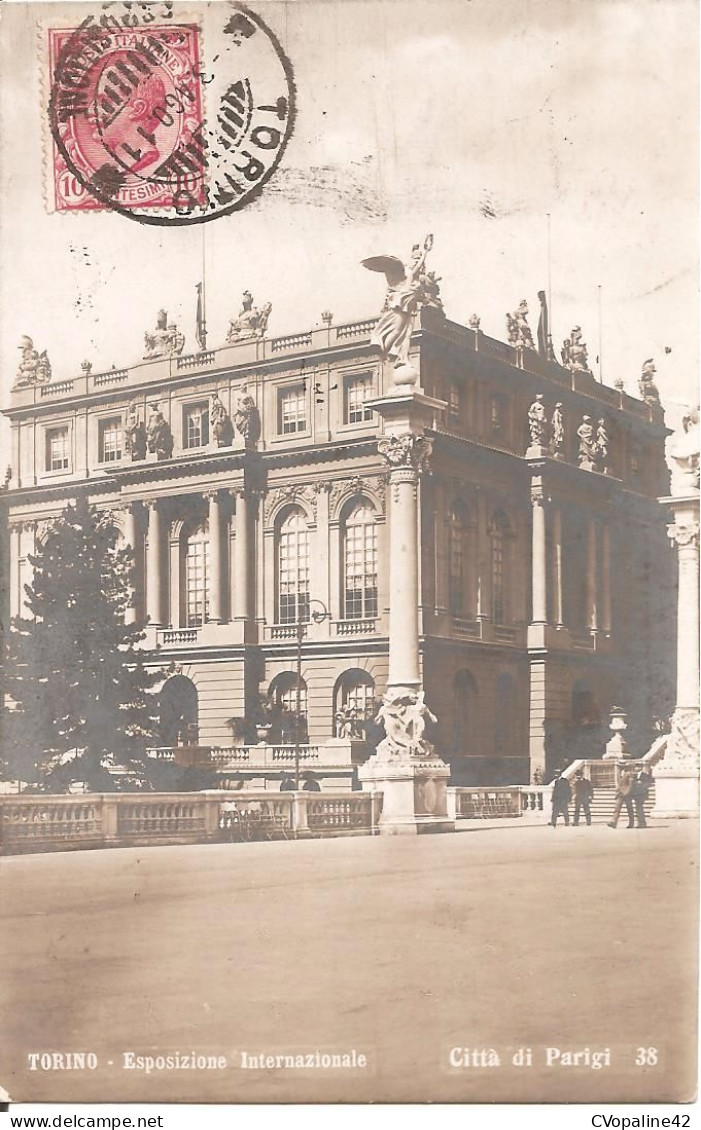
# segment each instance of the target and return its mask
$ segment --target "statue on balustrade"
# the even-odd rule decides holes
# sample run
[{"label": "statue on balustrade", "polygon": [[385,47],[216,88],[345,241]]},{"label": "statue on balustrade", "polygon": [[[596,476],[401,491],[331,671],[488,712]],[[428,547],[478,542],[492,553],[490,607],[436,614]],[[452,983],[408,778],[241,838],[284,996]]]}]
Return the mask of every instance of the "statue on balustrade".
[{"label": "statue on balustrade", "polygon": [[[433,236],[429,234],[424,241],[423,250],[418,243],[413,246],[410,261],[405,264],[395,256],[381,255],[363,260],[362,264],[366,269],[385,274],[388,289],[384,305],[378,322],[371,337],[371,343],[379,347],[383,360],[390,360],[396,370],[402,367],[409,368],[409,352],[411,335],[416,314],[421,306],[429,304],[431,297],[431,287],[435,288],[437,281],[432,273],[433,282],[425,271],[426,256],[433,246]],[[428,294],[425,285],[427,281],[429,285]],[[438,297],[433,289],[433,298]]]},{"label": "statue on balustrade", "polygon": [[584,415],[580,426],[577,431],[580,442],[578,456],[578,464],[581,469],[592,471],[597,469],[597,465],[598,451],[593,427],[590,415]]},{"label": "statue on balustrade", "polygon": [[643,363],[641,375],[638,382],[640,395],[641,399],[647,404],[651,406],[660,406],[660,395],[654,379],[656,372],[656,368],[653,359],[648,359]]},{"label": "statue on balustrade", "polygon": [[171,458],[173,451],[174,442],[171,429],[160,410],[159,405],[156,403],[151,405],[152,412],[147,429],[147,442],[149,452],[156,453],[158,461]]},{"label": "statue on balustrade", "polygon": [[699,490],[700,433],[699,428],[699,407],[693,407],[686,412],[682,421],[682,431],[675,432],[670,443],[669,454],[673,464],[672,475],[672,489],[675,494],[683,494],[690,490]]},{"label": "statue on balustrade", "polygon": [[125,448],[133,461],[143,460],[146,456],[148,443],[148,438],[145,425],[139,416],[136,405],[132,404],[129,409],[129,414],[125,431]]},{"label": "statue on balustrade", "polygon": [[506,313],[508,340],[510,344],[516,347],[535,349],[532,333],[527,321],[528,311],[527,301],[523,298],[514,314]]},{"label": "statue on balustrade", "polygon": [[335,737],[347,740],[356,740],[362,738],[362,734],[361,721],[358,717],[358,711],[348,705],[344,705],[337,710],[334,716],[335,730]]},{"label": "statue on balustrade", "polygon": [[605,418],[598,419],[596,435],[596,469],[602,473],[607,473],[608,467],[609,440]]},{"label": "statue on balustrade", "polygon": [[177,355],[182,352],[185,341],[184,335],[179,332],[175,323],[168,323],[166,310],[161,309],[158,313],[155,331],[145,333],[144,337],[146,348],[143,359],[152,359]]},{"label": "statue on balustrade", "polygon": [[231,446],[234,431],[232,422],[227,411],[219,396],[215,394],[212,400],[210,416],[210,422],[213,436],[218,447]]},{"label": "statue on balustrade", "polygon": [[267,302],[260,310],[253,306],[253,295],[246,289],[242,298],[242,306],[237,318],[231,319],[226,339],[228,343],[236,343],[242,341],[264,337],[273,303]]},{"label": "statue on balustrade", "polygon": [[476,332],[479,332],[481,327],[481,320],[480,316],[476,314],[472,314],[469,319],[468,322],[469,327]]},{"label": "statue on balustrade", "polygon": [[15,381],[13,385],[13,390],[41,383],[45,383],[51,380],[51,367],[46,350],[39,353],[34,348],[32,339],[27,336],[22,336],[20,344],[21,358]]},{"label": "statue on balustrade", "polygon": [[246,448],[254,448],[257,444],[260,437],[261,429],[260,417],[255,400],[249,393],[245,384],[239,390],[234,418],[236,429],[243,438]]},{"label": "statue on balustrade", "polygon": [[561,402],[557,402],[551,418],[551,436],[550,449],[551,453],[554,458],[562,458],[563,454],[565,437],[564,420],[562,410],[563,406]]},{"label": "statue on balustrade", "polygon": [[582,331],[580,326],[574,326],[571,332],[570,338],[564,340],[561,352],[562,362],[565,367],[569,368],[571,372],[578,372],[589,373],[588,355],[587,346],[582,340]]},{"label": "statue on balustrade", "polygon": [[427,726],[435,724],[437,720],[425,703],[424,692],[404,687],[396,687],[389,690],[385,695],[375,720],[383,724],[386,737],[377,749],[379,758],[396,759],[408,757],[430,757],[434,755],[433,745],[425,738]]},{"label": "statue on balustrade", "polygon": [[530,445],[534,447],[543,447],[546,445],[547,423],[547,417],[542,394],[537,394],[535,400],[530,406],[528,412],[528,419],[530,439]]}]

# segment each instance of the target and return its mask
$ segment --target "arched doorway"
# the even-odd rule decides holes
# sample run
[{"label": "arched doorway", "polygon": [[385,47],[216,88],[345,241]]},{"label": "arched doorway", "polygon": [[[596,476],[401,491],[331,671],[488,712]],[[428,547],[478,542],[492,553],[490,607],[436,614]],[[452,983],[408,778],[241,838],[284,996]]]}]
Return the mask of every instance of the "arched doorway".
[{"label": "arched doorway", "polygon": [[198,716],[198,693],[194,682],[188,677],[181,675],[175,675],[167,680],[160,693],[160,728],[162,745],[171,747],[197,744],[199,735]]}]

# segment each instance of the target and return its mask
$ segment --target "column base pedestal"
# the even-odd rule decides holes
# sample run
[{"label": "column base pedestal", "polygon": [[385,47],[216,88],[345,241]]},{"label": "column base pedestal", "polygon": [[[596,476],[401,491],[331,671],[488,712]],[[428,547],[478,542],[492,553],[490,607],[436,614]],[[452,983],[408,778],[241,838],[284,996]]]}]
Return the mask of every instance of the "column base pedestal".
[{"label": "column base pedestal", "polygon": [[672,731],[668,739],[664,759],[654,767],[655,803],[651,815],[655,817],[680,818],[699,818],[699,711],[695,708],[677,708],[672,719]]},{"label": "column base pedestal", "polygon": [[381,791],[383,795],[382,813],[377,827],[381,835],[413,835],[454,831],[455,821],[448,815],[447,800],[447,785],[450,775],[450,768],[438,758],[426,760],[411,760],[383,758],[375,754],[357,773],[364,789]]}]

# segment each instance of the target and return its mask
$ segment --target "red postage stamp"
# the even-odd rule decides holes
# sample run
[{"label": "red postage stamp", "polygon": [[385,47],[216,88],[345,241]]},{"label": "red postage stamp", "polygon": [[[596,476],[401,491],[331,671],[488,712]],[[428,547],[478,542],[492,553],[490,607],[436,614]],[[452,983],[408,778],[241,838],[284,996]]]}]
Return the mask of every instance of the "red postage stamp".
[{"label": "red postage stamp", "polygon": [[52,168],[53,207],[59,212],[107,209],[111,203],[132,210],[178,208],[178,197],[184,195],[190,204],[204,202],[207,161],[202,133],[204,116],[198,24],[123,28],[93,24],[86,27],[48,30],[48,59],[51,78]]}]

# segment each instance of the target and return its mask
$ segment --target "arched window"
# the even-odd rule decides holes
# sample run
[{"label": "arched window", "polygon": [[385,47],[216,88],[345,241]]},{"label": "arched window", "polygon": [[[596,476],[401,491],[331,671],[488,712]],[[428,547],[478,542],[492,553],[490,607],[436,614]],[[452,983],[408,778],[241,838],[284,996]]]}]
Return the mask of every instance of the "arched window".
[{"label": "arched window", "polygon": [[184,551],[185,627],[201,627],[208,619],[209,598],[209,536],[205,526],[199,526],[186,537]]},{"label": "arched window", "polygon": [[371,719],[376,714],[375,691],[375,685],[374,680],[370,674],[359,669],[353,669],[343,673],[337,681],[334,694],[334,715],[341,713],[345,714],[347,718],[361,722]]},{"label": "arched window", "polygon": [[298,684],[296,675],[291,672],[285,672],[274,678],[269,690],[269,698],[273,705],[275,714],[274,731],[270,739],[286,744],[295,742],[297,735],[297,720],[299,717],[299,740],[305,744],[308,739],[307,706],[308,701],[306,681],[302,678]]},{"label": "arched window", "polygon": [[454,749],[457,754],[466,755],[472,752],[476,724],[477,686],[474,677],[468,669],[462,669],[456,673],[453,684],[454,710]]},{"label": "arched window", "polygon": [[188,677],[181,675],[174,675],[166,681],[160,693],[160,734],[162,745],[171,747],[182,745],[196,745],[198,741],[198,694],[196,686]]},{"label": "arched window", "polygon": [[279,527],[277,560],[278,572],[278,622],[283,625],[309,621],[309,589],[310,557],[309,532],[303,511],[297,507],[289,511]]},{"label": "arched window", "polygon": [[344,619],[373,619],[377,617],[378,609],[377,565],[377,531],[373,509],[367,501],[359,501],[347,516],[344,523]]},{"label": "arched window", "polygon": [[510,527],[508,518],[503,511],[497,511],[493,516],[491,524],[491,571],[492,593],[492,621],[497,624],[505,624],[507,620],[508,562],[508,546],[507,541],[510,531]]},{"label": "arched window", "polygon": [[451,614],[457,617],[465,616],[467,611],[467,576],[468,572],[467,551],[467,535],[468,523],[466,510],[462,503],[456,502],[451,509],[449,519],[449,602]]},{"label": "arched window", "polygon": [[505,673],[499,676],[495,684],[494,725],[494,739],[495,751],[496,755],[515,756],[517,752],[514,748],[514,736],[516,732],[516,684],[512,675]]}]

